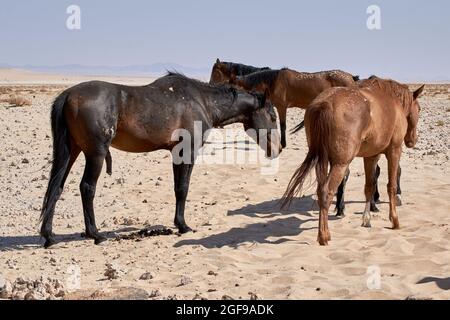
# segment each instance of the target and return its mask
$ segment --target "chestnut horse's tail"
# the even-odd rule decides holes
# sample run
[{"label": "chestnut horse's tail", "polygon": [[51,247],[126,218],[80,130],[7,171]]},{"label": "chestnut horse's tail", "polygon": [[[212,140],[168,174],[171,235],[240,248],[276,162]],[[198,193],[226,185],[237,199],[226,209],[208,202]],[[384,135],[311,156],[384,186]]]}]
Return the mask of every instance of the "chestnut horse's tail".
[{"label": "chestnut horse's tail", "polygon": [[309,151],[303,163],[296,171],[290,181],[286,191],[282,198],[282,208],[288,208],[293,199],[302,189],[305,179],[315,166],[317,175],[317,181],[319,185],[324,185],[327,179],[329,158],[328,153],[328,143],[331,137],[331,128],[333,117],[332,109],[327,101],[311,107],[310,107],[306,121],[308,124],[309,144],[310,146]]},{"label": "chestnut horse's tail", "polygon": [[47,190],[44,199],[40,219],[44,227],[51,218],[57,200],[62,192],[61,187],[70,159],[70,145],[69,134],[65,118],[64,117],[64,106],[68,96],[68,92],[64,92],[56,98],[52,106],[51,113],[51,123],[53,139],[53,162]]}]

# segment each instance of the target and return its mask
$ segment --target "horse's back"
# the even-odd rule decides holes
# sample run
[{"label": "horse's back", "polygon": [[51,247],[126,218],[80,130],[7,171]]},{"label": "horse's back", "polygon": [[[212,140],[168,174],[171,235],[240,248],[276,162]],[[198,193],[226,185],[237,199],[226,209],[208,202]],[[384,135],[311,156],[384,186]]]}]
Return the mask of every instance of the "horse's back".
[{"label": "horse's back", "polygon": [[[312,117],[318,117],[317,113],[329,114],[321,117],[328,122],[330,138],[328,142],[330,154],[337,155],[343,158],[335,159],[337,161],[346,161],[355,156],[358,151],[361,141],[364,140],[370,130],[370,105],[367,99],[356,88],[338,87],[333,87],[321,93],[308,107],[305,114],[305,127]],[[307,135],[313,135],[314,131],[310,131]],[[347,150],[348,152],[342,154],[342,150]],[[353,146],[349,149],[345,146]]]}]

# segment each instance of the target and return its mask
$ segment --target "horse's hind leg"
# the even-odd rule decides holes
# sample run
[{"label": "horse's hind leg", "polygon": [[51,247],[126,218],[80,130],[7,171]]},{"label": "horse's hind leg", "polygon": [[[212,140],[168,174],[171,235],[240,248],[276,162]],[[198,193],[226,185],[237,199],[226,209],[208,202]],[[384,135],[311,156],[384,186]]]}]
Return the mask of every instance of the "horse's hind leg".
[{"label": "horse's hind leg", "polygon": [[345,199],[344,201],[345,190],[346,184],[349,178],[350,172],[348,168],[347,171],[343,180],[339,186],[337,192],[336,209],[337,212],[336,217],[342,218],[345,217]]},{"label": "horse's hind leg", "polygon": [[91,155],[85,154],[86,160],[86,165],[83,177],[80,186],[80,191],[82,199],[86,233],[86,237],[95,240],[95,244],[99,244],[107,239],[100,235],[96,226],[93,203],[95,195],[97,182],[102,170],[103,162],[105,161],[106,153]]},{"label": "horse's hind leg", "polygon": [[105,158],[106,163],[107,167],[106,171],[108,175],[112,176],[112,157],[110,152],[109,149]]},{"label": "horse's hind leg", "polygon": [[371,213],[373,204],[373,198],[377,182],[376,179],[377,164],[379,160],[380,156],[374,156],[376,157],[364,158],[365,180],[365,190],[366,204],[365,209],[363,215],[363,219],[362,226],[367,228],[371,228]]},{"label": "horse's hind leg", "polygon": [[328,226],[328,211],[332,200],[337,190],[339,185],[343,180],[347,170],[348,165],[332,165],[326,183],[321,186],[319,183],[317,191],[319,202],[320,209],[319,218],[319,224],[318,241],[320,245],[327,245],[331,238],[330,232]]},{"label": "horse's hind leg", "polygon": [[[40,234],[44,237],[46,241],[44,245],[45,248],[48,248],[56,243],[52,229],[53,220],[56,203],[59,199],[63,191],[65,183],[72,167],[76,160],[81,150],[75,145],[72,142],[71,145],[70,158],[68,164],[58,191],[55,197],[49,205],[49,214],[45,216],[43,220]],[[50,177],[50,180],[54,178]]]},{"label": "horse's hind leg", "polygon": [[397,182],[398,176],[398,169],[402,150],[400,146],[396,148],[392,148],[386,155],[388,162],[388,170],[389,182],[387,188],[388,193],[389,197],[389,203],[390,211],[389,216],[392,223],[392,229],[400,229],[399,221],[396,209],[397,204],[396,203]]}]

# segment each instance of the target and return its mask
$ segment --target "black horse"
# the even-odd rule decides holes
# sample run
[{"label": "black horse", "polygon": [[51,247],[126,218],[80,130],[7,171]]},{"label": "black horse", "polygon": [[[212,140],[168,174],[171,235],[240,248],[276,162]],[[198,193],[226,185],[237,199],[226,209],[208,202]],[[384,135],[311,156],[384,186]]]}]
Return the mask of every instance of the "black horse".
[{"label": "black horse", "polygon": [[251,74],[257,72],[266,70],[270,70],[270,68],[266,67],[261,68],[243,64],[239,63],[225,62],[221,62],[218,58],[212,69],[210,80],[210,84],[220,84],[229,83],[230,80],[238,76],[243,76]]},{"label": "black horse", "polygon": [[[201,137],[209,129],[233,123],[243,123],[246,129],[265,129],[267,133],[263,140],[267,141],[266,156],[274,158],[282,151],[277,128],[277,118],[273,107],[263,94],[246,92],[226,85],[211,85],[197,81],[176,73],[170,73],[147,86],[133,87],[96,81],[83,83],[68,89],[58,96],[53,103],[51,114],[51,121],[53,137],[53,164],[41,214],[41,235],[46,239],[45,248],[55,243],[52,227],[52,222],[56,203],[62,193],[65,182],[72,166],[81,152],[85,154],[86,164],[84,173],[80,186],[87,238],[92,238],[98,244],[106,240],[98,231],[95,221],[93,201],[95,196],[96,186],[105,159],[108,173],[112,171],[112,162],[109,150],[111,146],[122,151],[140,153],[164,149],[172,151],[181,143],[174,133],[182,129],[194,138],[196,122],[201,124]],[[185,203],[188,192],[190,178],[194,165],[196,153],[203,143],[203,138],[198,146],[195,141],[190,141],[191,153],[186,154],[184,149],[172,156],[182,157],[182,161],[173,163],[174,187],[176,202],[175,224],[180,233],[191,231],[184,219]]]}]

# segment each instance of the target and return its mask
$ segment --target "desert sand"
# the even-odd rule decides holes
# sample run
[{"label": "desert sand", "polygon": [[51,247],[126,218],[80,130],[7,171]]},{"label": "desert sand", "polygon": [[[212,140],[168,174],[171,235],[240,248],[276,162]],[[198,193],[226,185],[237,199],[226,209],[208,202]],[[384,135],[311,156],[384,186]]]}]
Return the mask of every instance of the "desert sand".
[{"label": "desert sand", "polygon": [[[450,123],[450,85],[429,85],[421,101],[422,111],[419,127],[419,142],[416,148],[404,151],[401,163],[403,170],[402,182],[403,204],[398,210],[402,230],[390,230],[386,189],[387,179],[386,160],[381,161],[382,174],[379,182],[381,197],[380,212],[373,214],[372,229],[361,228],[361,213],[364,208],[364,176],[362,159],[355,159],[351,166],[351,174],[346,193],[346,217],[340,221],[330,212],[330,228],[332,239],[328,247],[320,247],[317,242],[318,214],[313,183],[303,197],[296,200],[289,211],[280,211],[278,203],[293,173],[308,152],[304,131],[288,137],[288,148],[281,154],[279,171],[273,175],[261,175],[258,165],[201,165],[194,168],[186,211],[186,222],[198,232],[179,236],[175,234],[146,238],[141,241],[128,240],[114,241],[115,237],[150,226],[160,225],[172,228],[175,202],[170,153],[130,154],[112,149],[113,175],[102,174],[99,180],[95,202],[97,225],[110,239],[104,246],[97,246],[81,237],[84,227],[81,199],[78,188],[85,161],[81,156],[72,170],[55,214],[54,229],[60,243],[48,250],[42,248],[43,241],[38,234],[39,216],[50,167],[52,144],[49,116],[52,101],[63,88],[82,79],[72,77],[69,82],[60,81],[61,76],[15,75],[1,71],[0,102],[0,276],[13,283],[17,278],[37,279],[43,276],[58,280],[67,286],[75,269],[79,268],[80,290],[66,297],[99,298],[94,292],[98,289],[131,287],[144,290],[154,299],[230,298],[237,299],[428,299],[450,299],[450,178],[449,173]],[[31,100],[31,106],[13,107],[6,100],[11,93]],[[292,128],[302,120],[302,110],[290,109],[288,128]],[[143,79],[114,79],[118,82],[134,84],[147,83]],[[374,270],[380,272],[379,286],[373,286]]]}]

